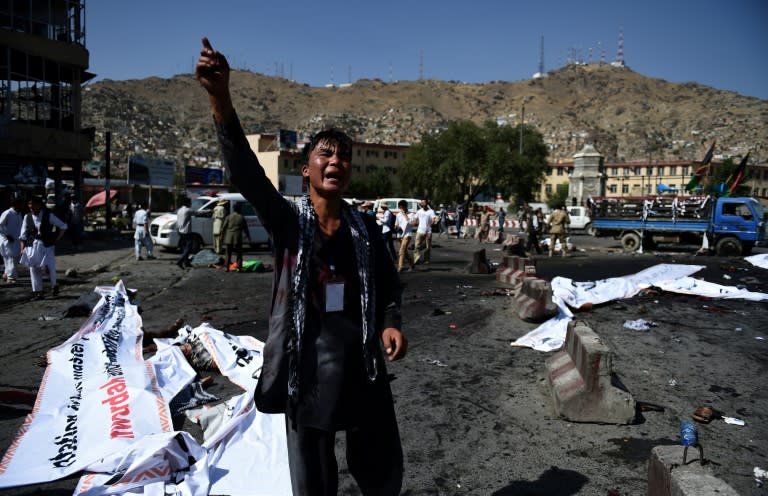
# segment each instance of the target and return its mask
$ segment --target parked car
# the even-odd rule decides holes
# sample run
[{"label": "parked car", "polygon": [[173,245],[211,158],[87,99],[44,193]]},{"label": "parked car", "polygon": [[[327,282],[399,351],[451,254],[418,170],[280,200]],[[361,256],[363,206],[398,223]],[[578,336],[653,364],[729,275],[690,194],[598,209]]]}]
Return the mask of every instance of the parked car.
[{"label": "parked car", "polygon": [[567,208],[570,220],[569,229],[584,230],[588,232],[586,233],[592,234],[591,230],[592,228],[591,220],[588,209],[582,206],[572,206]]},{"label": "parked car", "polygon": [[[246,201],[240,193],[228,193],[215,196],[200,196],[192,200],[190,208],[193,212],[191,223],[191,231],[194,253],[204,246],[213,244],[213,221],[212,216],[213,210],[218,200],[223,199],[228,201],[229,211],[232,212],[235,204],[240,204],[241,214],[245,217],[248,227],[252,246],[262,245],[270,243],[269,235],[263,226],[252,205]],[[155,245],[171,250],[179,249],[179,235],[176,227],[177,215],[173,213],[169,213],[158,216],[150,223],[150,234]]]}]

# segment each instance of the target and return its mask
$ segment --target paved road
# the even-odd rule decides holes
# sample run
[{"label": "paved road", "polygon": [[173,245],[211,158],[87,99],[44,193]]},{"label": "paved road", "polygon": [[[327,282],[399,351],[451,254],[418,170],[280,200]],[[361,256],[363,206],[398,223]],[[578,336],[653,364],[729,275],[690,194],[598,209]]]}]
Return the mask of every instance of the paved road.
[{"label": "paved road", "polygon": [[[700,427],[700,436],[713,471],[744,495],[765,494],[752,482],[752,467],[768,468],[768,393],[765,387],[766,345],[768,305],[733,301],[710,301],[678,295],[652,293],[602,305],[580,314],[615,352],[615,372],[637,400],[663,406],[664,412],[644,412],[638,425],[620,426],[567,423],[554,417],[545,379],[544,361],[550,354],[510,346],[510,342],[537,326],[519,320],[511,311],[507,287],[492,276],[467,274],[464,269],[477,245],[474,241],[438,238],[429,269],[403,274],[405,330],[411,342],[408,358],[390,366],[406,461],[405,495],[605,495],[613,488],[623,495],[646,495],[646,463],[652,446],[676,443],[678,422],[703,404],[747,421],[745,428],[717,422]],[[95,286],[120,278],[137,290],[146,332],[160,332],[180,317],[194,326],[204,320],[225,331],[265,338],[271,274],[237,274],[204,268],[181,271],[171,263],[176,255],[159,252],[159,260],[134,263],[128,241],[112,240],[97,251],[61,255],[58,268],[79,267],[81,276],[64,279],[60,298],[24,303],[4,290],[0,299],[0,334],[4,339],[0,387],[35,391],[44,370],[35,363],[41,355],[76,331],[83,319],[37,320],[42,316],[51,316]],[[706,265],[699,275],[712,282],[744,285],[755,291],[768,291],[768,271],[753,267],[742,260],[694,256],[695,247],[635,255],[622,254],[616,241],[573,236],[578,251],[570,258],[537,259],[538,274],[548,279],[558,275],[584,281],[629,274],[662,262]],[[0,406],[0,449],[9,445],[29,409]],[[77,478],[42,485],[6,490],[0,494],[70,495]],[[641,317],[659,324],[646,334],[624,329],[622,323]],[[341,494],[357,494],[342,462]],[[500,261],[499,245],[483,245],[492,261]],[[247,257],[272,263],[268,252],[249,252]],[[226,386],[219,380],[213,392],[225,392]],[[106,268],[100,272],[86,271],[98,264]],[[343,439],[339,440],[339,454],[342,461]]]}]

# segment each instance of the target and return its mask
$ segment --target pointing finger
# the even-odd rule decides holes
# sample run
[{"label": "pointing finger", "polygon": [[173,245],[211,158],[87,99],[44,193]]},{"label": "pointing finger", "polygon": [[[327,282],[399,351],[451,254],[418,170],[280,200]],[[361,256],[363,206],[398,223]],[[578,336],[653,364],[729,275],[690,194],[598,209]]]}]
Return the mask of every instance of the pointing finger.
[{"label": "pointing finger", "polygon": [[207,37],[203,37],[202,40],[203,47],[210,50],[213,51],[212,45]]}]

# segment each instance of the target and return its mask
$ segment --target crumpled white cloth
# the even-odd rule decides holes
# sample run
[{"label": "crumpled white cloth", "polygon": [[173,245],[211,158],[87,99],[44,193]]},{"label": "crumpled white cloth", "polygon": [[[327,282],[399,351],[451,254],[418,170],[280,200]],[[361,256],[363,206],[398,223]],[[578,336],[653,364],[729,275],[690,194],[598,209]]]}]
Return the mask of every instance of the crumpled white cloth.
[{"label": "crumpled white cloth", "polygon": [[761,268],[768,269],[768,253],[764,254],[758,254],[743,258],[750,263],[756,266]]},{"label": "crumpled white cloth", "polygon": [[653,286],[669,292],[700,295],[712,298],[739,298],[754,301],[768,301],[768,294],[752,292],[731,286],[723,286],[690,277],[689,276],[705,267],[699,265],[659,264],[632,275],[587,282],[575,282],[568,278],[556,277],[552,279],[553,301],[559,308],[559,314],[525,335],[512,342],[512,346],[530,347],[539,351],[555,351],[561,348],[564,344],[568,323],[574,315],[569,308],[579,308],[591,304],[600,304],[617,299],[630,298],[643,289]]}]

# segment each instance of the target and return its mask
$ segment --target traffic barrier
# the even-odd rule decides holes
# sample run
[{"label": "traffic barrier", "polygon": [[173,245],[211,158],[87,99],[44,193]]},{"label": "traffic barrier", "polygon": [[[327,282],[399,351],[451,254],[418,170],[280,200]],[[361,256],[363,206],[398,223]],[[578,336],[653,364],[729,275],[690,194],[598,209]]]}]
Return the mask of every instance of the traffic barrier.
[{"label": "traffic barrier", "polygon": [[516,235],[510,234],[506,234],[502,244],[502,251],[504,255],[510,255],[525,256],[526,254],[524,244],[522,238]]},{"label": "traffic barrier", "polygon": [[474,252],[472,261],[468,265],[466,269],[468,273],[475,274],[488,274],[494,271],[487,259],[485,249],[481,249]]},{"label": "traffic barrier", "polygon": [[497,281],[515,285],[521,281],[526,277],[535,277],[536,274],[535,261],[529,258],[516,256],[503,255],[499,269],[496,276]]},{"label": "traffic barrier", "polygon": [[552,291],[551,284],[546,280],[535,277],[524,277],[521,282],[520,288],[516,291],[512,306],[514,312],[523,320],[531,322],[542,322],[558,314],[558,307],[554,303],[552,299]]},{"label": "traffic barrier", "polygon": [[[685,448],[680,445],[664,445],[653,447],[648,465],[648,495],[659,496],[739,496],[737,492],[729,485],[715,476],[698,460],[687,460],[691,463],[683,464],[683,453]],[[689,447],[689,456],[692,451]]]},{"label": "traffic barrier", "polygon": [[583,321],[571,320],[568,325],[564,349],[545,361],[556,415],[575,422],[588,422],[622,424],[634,423],[636,415],[634,399],[629,392],[614,385],[614,376],[612,368],[613,354],[596,333]]}]

